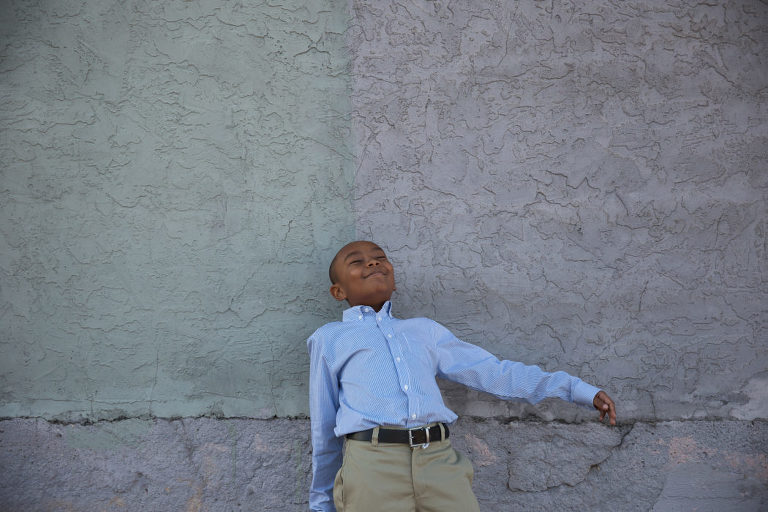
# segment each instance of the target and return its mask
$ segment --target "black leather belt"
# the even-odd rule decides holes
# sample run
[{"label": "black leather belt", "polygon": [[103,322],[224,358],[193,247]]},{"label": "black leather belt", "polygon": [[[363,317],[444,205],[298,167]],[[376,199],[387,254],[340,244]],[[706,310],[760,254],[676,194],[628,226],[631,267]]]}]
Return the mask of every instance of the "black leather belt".
[{"label": "black leather belt", "polygon": [[[439,423],[430,427],[419,427],[405,430],[381,428],[379,430],[378,441],[381,443],[394,443],[407,444],[412,447],[425,446],[432,442],[436,442],[444,440],[449,437],[449,430],[447,425],[442,424],[445,434],[443,438]],[[373,436],[373,428],[368,430],[352,433],[346,435],[347,439],[361,441],[371,441]]]}]

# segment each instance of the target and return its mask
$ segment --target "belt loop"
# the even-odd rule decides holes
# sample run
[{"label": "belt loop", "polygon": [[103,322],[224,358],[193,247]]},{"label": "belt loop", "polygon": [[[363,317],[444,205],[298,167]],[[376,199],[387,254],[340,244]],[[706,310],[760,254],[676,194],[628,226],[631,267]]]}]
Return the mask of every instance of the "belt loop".
[{"label": "belt loop", "polygon": [[441,441],[445,441],[446,439],[445,432],[445,428],[443,423],[439,421],[438,425],[441,433]]},{"label": "belt loop", "polygon": [[378,446],[379,442],[378,440],[380,428],[381,427],[378,426],[374,427],[372,433],[371,444],[374,446]]}]

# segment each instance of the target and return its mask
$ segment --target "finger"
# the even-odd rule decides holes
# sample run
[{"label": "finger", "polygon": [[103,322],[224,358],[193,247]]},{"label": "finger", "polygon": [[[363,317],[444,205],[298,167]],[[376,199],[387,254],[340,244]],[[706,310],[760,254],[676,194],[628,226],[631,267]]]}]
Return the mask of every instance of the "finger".
[{"label": "finger", "polygon": [[604,403],[603,408],[607,414],[609,421],[611,425],[616,425],[616,414],[615,405],[613,401],[607,395],[603,397]]},{"label": "finger", "polygon": [[606,402],[604,399],[603,394],[601,391],[599,394],[595,396],[593,403],[595,408],[601,411],[605,409]]},{"label": "finger", "polygon": [[603,421],[606,416],[609,418],[609,422],[612,426],[616,424],[616,417],[615,406],[612,400],[605,392],[601,391],[595,398],[595,406],[600,412],[599,421]]},{"label": "finger", "polygon": [[595,396],[593,400],[593,404],[596,409],[601,410],[602,408],[603,401],[601,397],[601,392],[596,395]]}]

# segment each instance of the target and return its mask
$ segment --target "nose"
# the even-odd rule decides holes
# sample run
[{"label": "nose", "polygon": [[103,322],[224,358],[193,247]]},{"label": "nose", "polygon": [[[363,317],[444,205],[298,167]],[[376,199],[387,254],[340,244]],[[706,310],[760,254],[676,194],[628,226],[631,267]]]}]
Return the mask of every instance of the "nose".
[{"label": "nose", "polygon": [[369,267],[373,266],[377,266],[379,265],[379,261],[375,258],[370,258],[367,263],[368,268]]}]

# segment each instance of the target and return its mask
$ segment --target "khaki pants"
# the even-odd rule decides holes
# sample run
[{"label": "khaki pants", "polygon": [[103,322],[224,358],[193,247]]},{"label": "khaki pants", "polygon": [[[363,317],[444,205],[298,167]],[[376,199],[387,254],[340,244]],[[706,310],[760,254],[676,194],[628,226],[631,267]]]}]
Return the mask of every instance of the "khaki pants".
[{"label": "khaki pants", "polygon": [[471,488],[473,470],[470,461],[451,447],[450,440],[431,443],[426,449],[420,447],[412,448],[404,444],[394,444],[347,440],[342,467],[337,474],[334,486],[334,500],[337,512],[479,512],[479,506]]}]

